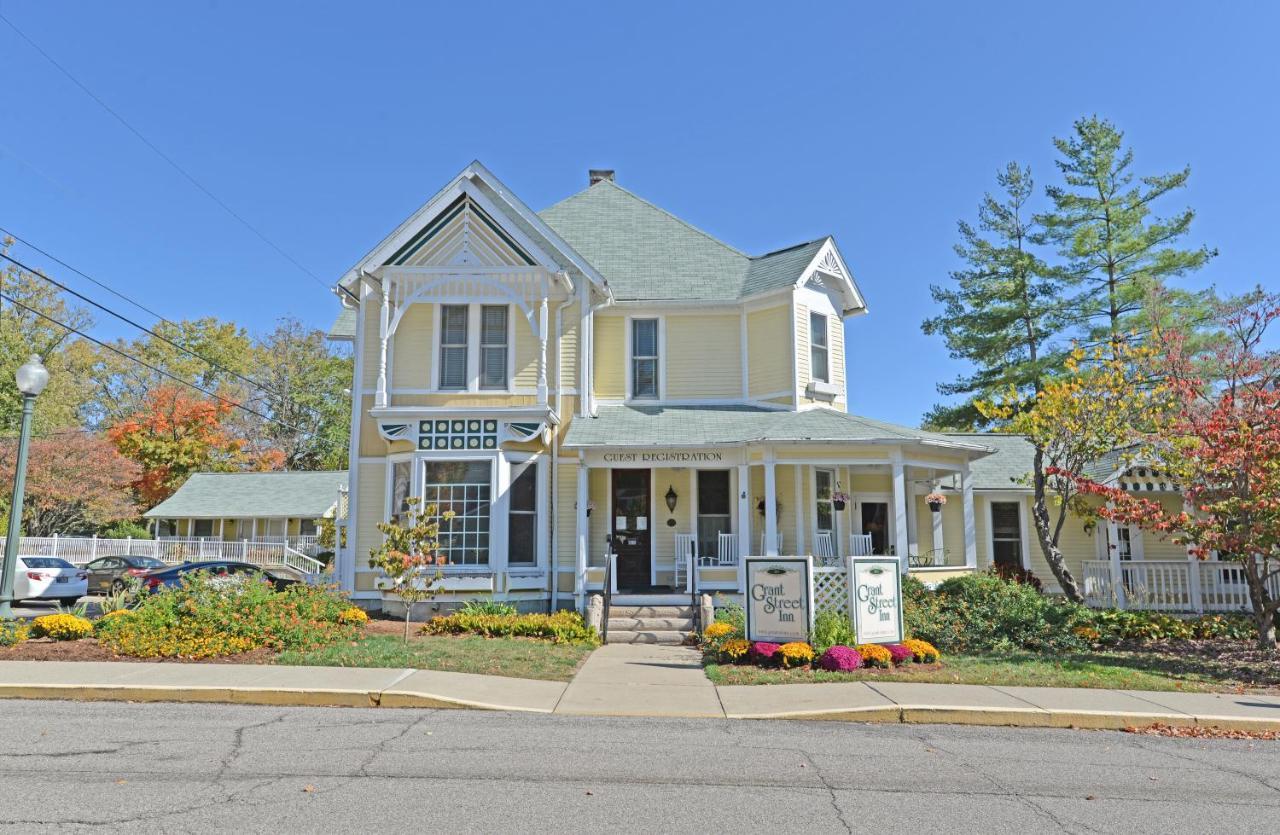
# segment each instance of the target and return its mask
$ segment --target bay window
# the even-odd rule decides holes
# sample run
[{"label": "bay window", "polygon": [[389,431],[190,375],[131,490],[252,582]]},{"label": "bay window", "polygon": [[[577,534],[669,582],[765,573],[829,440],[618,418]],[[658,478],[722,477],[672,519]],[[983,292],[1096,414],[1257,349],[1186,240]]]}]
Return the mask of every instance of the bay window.
[{"label": "bay window", "polygon": [[439,517],[450,511],[455,515],[449,519],[439,518],[439,553],[445,556],[448,565],[466,565],[483,566],[489,564],[489,549],[492,466],[490,460],[431,460],[424,462],[423,505],[435,505]]},{"label": "bay window", "polygon": [[537,559],[538,543],[537,526],[538,466],[536,462],[512,465],[512,479],[508,496],[508,563],[512,565],[533,565]]}]

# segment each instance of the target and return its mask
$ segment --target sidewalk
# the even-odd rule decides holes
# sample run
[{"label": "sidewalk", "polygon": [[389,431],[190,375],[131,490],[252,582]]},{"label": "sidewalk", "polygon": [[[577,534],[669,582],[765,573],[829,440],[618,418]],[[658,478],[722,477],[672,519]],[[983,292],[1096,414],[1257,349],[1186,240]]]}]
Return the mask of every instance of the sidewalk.
[{"label": "sidewalk", "polygon": [[696,649],[645,645],[608,645],[593,653],[573,681],[566,683],[422,670],[211,664],[0,661],[0,698],[155,701],[382,707],[458,708],[600,716],[673,716],[705,718],[835,720],[866,722],[921,722],[1048,727],[1116,728],[1157,722],[1173,725],[1200,725],[1249,730],[1280,730],[1280,696],[885,682],[863,682],[715,687],[703,676]]}]

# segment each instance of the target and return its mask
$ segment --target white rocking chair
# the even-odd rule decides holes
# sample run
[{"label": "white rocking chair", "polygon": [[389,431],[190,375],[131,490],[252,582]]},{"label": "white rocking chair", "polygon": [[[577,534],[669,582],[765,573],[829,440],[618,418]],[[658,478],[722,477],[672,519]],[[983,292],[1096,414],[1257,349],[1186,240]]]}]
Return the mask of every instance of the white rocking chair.
[{"label": "white rocking chair", "polygon": [[851,554],[856,557],[871,556],[873,553],[872,534],[850,534]]},{"label": "white rocking chair", "polygon": [[736,566],[739,560],[738,549],[738,538],[736,534],[730,533],[719,533],[717,540],[717,553],[716,557],[718,565],[725,566]]},{"label": "white rocking chair", "polygon": [[820,565],[827,566],[833,566],[838,562],[833,547],[832,535],[830,531],[820,531],[816,533],[814,543],[814,556],[818,561]]},{"label": "white rocking chair", "polygon": [[676,533],[675,537],[674,572],[673,583],[677,589],[683,587],[687,584],[687,574],[692,561],[697,562],[697,544],[695,535],[688,533]]}]

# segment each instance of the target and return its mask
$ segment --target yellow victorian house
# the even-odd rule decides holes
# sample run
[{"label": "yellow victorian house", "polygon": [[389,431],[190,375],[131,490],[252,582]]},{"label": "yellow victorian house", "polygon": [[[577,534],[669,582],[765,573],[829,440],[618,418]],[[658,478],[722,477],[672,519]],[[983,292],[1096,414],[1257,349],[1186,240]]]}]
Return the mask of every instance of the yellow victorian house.
[{"label": "yellow victorian house", "polygon": [[449,563],[441,603],[481,594],[516,602],[525,608],[584,607],[588,593],[603,587],[609,554],[617,557],[611,588],[649,601],[695,589],[739,593],[745,555],[805,554],[832,564],[848,554],[894,554],[904,569],[938,579],[979,567],[980,535],[972,463],[994,451],[983,439],[931,433],[847,413],[845,321],[868,312],[863,293],[834,239],[825,237],[754,256],[723,243],[616,184],[613,171],[591,171],[587,188],[542,212],[535,212],[481,164],[474,162],[360,260],[339,282],[343,311],[331,334],[355,342],[348,546],[339,553],[338,576],[355,597],[375,606],[382,596],[379,574],[368,566],[368,551],[381,540],[376,525],[395,516],[410,495],[456,514],[442,525],[441,548]]}]

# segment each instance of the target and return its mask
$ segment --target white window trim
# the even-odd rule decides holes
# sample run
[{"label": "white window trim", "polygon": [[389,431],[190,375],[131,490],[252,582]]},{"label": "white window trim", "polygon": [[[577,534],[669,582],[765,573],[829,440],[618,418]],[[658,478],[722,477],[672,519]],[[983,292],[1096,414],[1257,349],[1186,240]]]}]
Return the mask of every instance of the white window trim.
[{"label": "white window trim", "polygon": [[[531,391],[518,391],[515,385],[516,367],[516,353],[515,312],[513,304],[487,300],[464,301],[460,300],[442,300],[433,304],[433,326],[429,357],[430,367],[429,389],[423,392],[398,390],[391,393],[470,394],[494,396],[513,395]],[[482,306],[505,306],[507,310],[507,384],[505,388],[480,388],[480,334]],[[466,306],[468,310],[467,357],[467,387],[443,389],[440,384],[440,366],[442,330],[442,311],[444,306]],[[552,347],[549,341],[548,350]]]},{"label": "white window trim", "polygon": [[1020,555],[1021,567],[1027,571],[1031,571],[1030,558],[1030,542],[1028,538],[1028,515],[1025,498],[1017,494],[1007,495],[996,495],[985,496],[986,502],[986,539],[988,563],[988,567],[995,566],[994,553],[994,527],[992,514],[994,503],[1011,503],[1016,505],[1019,519]]},{"label": "white window trim", "polygon": [[[809,348],[809,382],[824,385],[830,385],[832,376],[831,317],[824,312],[815,310],[809,306],[808,311],[808,324],[809,332],[808,336]],[[826,353],[826,364],[827,368],[826,379],[818,379],[814,373],[812,356],[815,349],[814,338],[813,320],[815,316],[822,318],[824,323],[826,344],[820,348]]]},{"label": "white window trim", "polygon": [[[659,403],[665,401],[666,389],[665,382],[665,367],[667,355],[665,316],[656,314],[637,315],[626,315],[624,331],[625,348],[624,393],[624,402],[649,403]],[[653,398],[634,398],[633,393],[633,323],[635,319],[657,321],[657,396]]]},{"label": "white window trim", "polygon": [[[512,480],[511,473],[512,465],[530,463],[537,465],[535,509],[535,526],[537,541],[535,547],[535,559],[532,564],[518,563],[515,568],[519,570],[545,570],[548,564],[549,532],[549,487],[550,465],[548,456],[540,453],[513,453],[504,454],[506,475],[501,491],[503,510],[502,522],[504,543],[503,558],[505,564],[509,556],[509,491]],[[493,523],[491,519],[491,548],[492,552]]]}]

